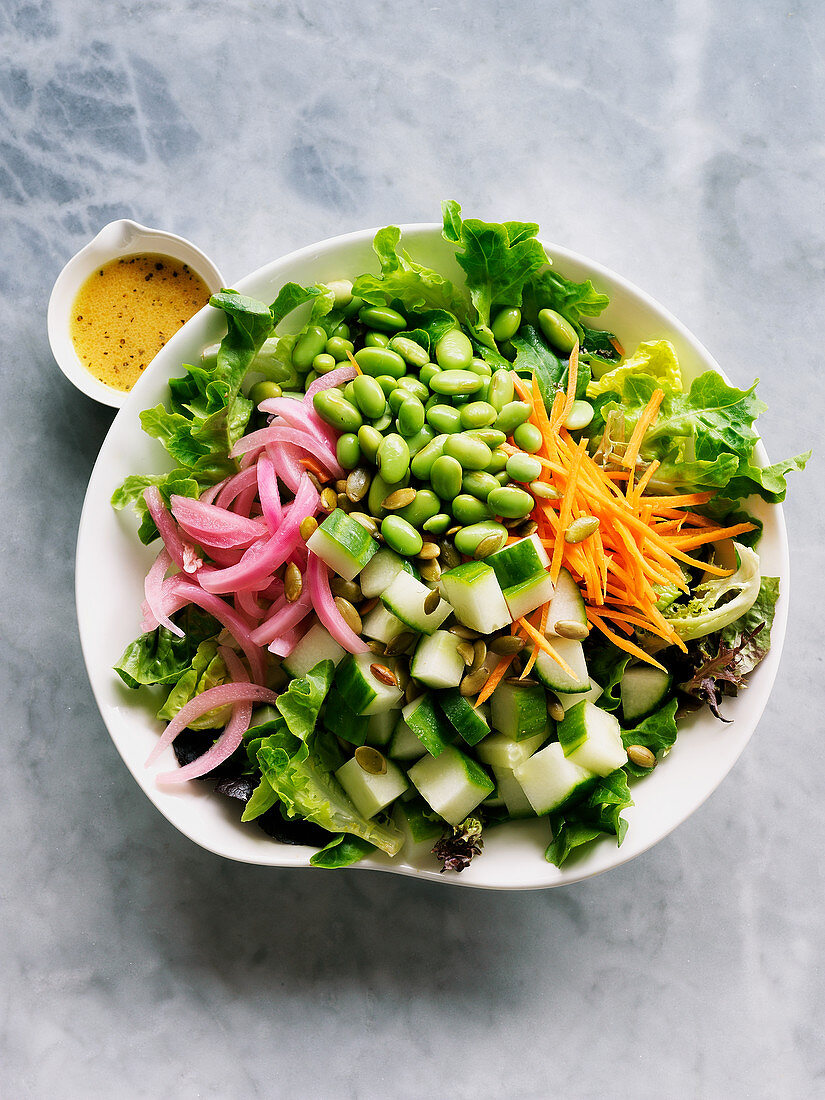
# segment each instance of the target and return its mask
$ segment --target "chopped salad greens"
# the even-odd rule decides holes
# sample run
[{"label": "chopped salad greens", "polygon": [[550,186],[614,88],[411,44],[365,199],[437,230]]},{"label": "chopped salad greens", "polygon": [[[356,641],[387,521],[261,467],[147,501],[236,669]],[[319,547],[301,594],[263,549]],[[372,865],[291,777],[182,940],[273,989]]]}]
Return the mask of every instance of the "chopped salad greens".
[{"label": "chopped salad greens", "polygon": [[[129,688],[146,691],[165,727],[149,762],[172,746],[179,766],[156,777],[163,785],[211,779],[218,793],[242,803],[241,818],[280,842],[312,845],[315,866],[345,867],[377,851],[458,873],[482,852],[485,834],[505,821],[547,817],[547,860],[559,866],[585,845],[610,835],[621,845],[634,785],[667,757],[687,711],[707,705],[716,716],[767,653],[780,582],[763,574],[756,548],[762,526],[748,511],[748,498],[782,501],[788,472],[804,468],[808,454],[763,468],[754,458],[762,401],[708,370],[686,387],[673,346],[660,338],[625,352],[619,335],[595,326],[610,301],[590,280],[576,284],[555,269],[530,222],[494,224],[463,218],[457,202],[446,202],[442,230],[465,277],[461,285],[415,261],[392,225],[374,236],[380,271],[316,286],[284,285],[270,306],[226,289],[210,300],[226,319],[226,336],[170,383],[169,401],[141,414],[142,428],[162,444],[175,465],[169,473],[130,476],[112,497],[115,508],[135,507],[141,541],[161,547],[145,581],[142,631],[114,667]],[[299,307],[306,321],[297,333],[275,331]]]}]

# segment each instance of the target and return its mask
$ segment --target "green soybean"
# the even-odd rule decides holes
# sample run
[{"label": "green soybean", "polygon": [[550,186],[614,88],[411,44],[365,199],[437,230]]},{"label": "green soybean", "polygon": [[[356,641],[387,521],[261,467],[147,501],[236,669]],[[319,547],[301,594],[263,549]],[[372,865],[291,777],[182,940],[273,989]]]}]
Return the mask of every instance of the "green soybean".
[{"label": "green soybean", "polygon": [[546,308],[539,311],[538,316],[538,322],[543,334],[549,343],[563,354],[570,355],[578,339],[576,332],[567,320],[554,310]]},{"label": "green soybean", "polygon": [[491,545],[490,553],[504,545],[508,535],[507,528],[501,524],[491,520],[486,520],[463,527],[456,533],[454,540],[456,548],[461,553],[468,556],[474,556],[477,549],[482,541],[492,535],[496,535],[500,538],[498,545]]},{"label": "green soybean", "polygon": [[514,395],[514,384],[512,371],[505,368],[500,368],[492,375],[488,395],[488,399],[491,405],[500,412],[508,403],[512,402]]},{"label": "green soybean", "polygon": [[462,468],[460,463],[454,458],[443,454],[436,458],[430,471],[430,481],[433,489],[442,500],[450,501],[459,494],[462,486]]},{"label": "green soybean", "polygon": [[312,368],[304,377],[304,386],[307,390],[311,384],[319,377],[317,372]]},{"label": "green soybean", "polygon": [[420,528],[430,519],[439,513],[441,505],[438,496],[431,489],[423,488],[417,491],[415,499],[397,513],[399,515],[414,527]]},{"label": "green soybean", "polygon": [[542,448],[543,438],[540,429],[534,424],[525,422],[514,429],[513,436],[514,442],[523,450],[531,454],[538,452]]},{"label": "green soybean", "polygon": [[435,350],[437,364],[444,370],[467,370],[473,358],[473,349],[470,340],[461,330],[456,328],[449,331],[437,342]]},{"label": "green soybean", "polygon": [[468,430],[466,434],[473,438],[478,439],[485,443],[492,448],[498,447],[506,441],[506,435],[502,432],[495,428],[490,427],[482,428]]},{"label": "green soybean", "polygon": [[358,312],[363,305],[363,299],[353,295],[347,304],[341,306],[343,315],[347,317],[351,317],[358,313]]},{"label": "green soybean", "polygon": [[381,331],[393,333],[403,331],[408,327],[407,320],[397,311],[387,306],[366,306],[359,311],[359,320],[367,327]]},{"label": "green soybean", "polygon": [[332,390],[322,390],[313,396],[313,405],[315,410],[324,422],[340,431],[351,433],[357,432],[362,425],[363,421],[361,414],[357,408],[338,393]]},{"label": "green soybean", "polygon": [[397,414],[397,421],[400,434],[406,437],[414,436],[422,429],[425,423],[425,414],[423,404],[415,397],[411,395],[401,405]]},{"label": "green soybean", "polygon": [[407,439],[408,446],[410,451],[411,459],[435,438],[435,432],[429,425],[425,424],[419,431]]},{"label": "green soybean", "polygon": [[372,463],[376,463],[378,448],[383,438],[380,431],[369,425],[362,425],[358,430],[357,437],[359,445],[364,456]]},{"label": "green soybean", "polygon": [[401,485],[394,483],[389,483],[378,473],[373,476],[367,496],[367,506],[370,515],[380,518],[387,514],[382,504],[388,495],[408,482],[408,478],[402,479]]},{"label": "green soybean", "polygon": [[419,374],[420,381],[429,387],[433,377],[439,373],[441,368],[434,363],[428,362],[420,369]]},{"label": "green soybean", "polygon": [[508,485],[497,488],[490,493],[487,499],[487,503],[494,513],[505,518],[521,518],[527,516],[533,509],[535,505],[534,498],[524,490],[512,485]]},{"label": "green soybean", "polygon": [[389,397],[389,396],[399,383],[400,380],[390,375],[378,375],[375,376],[385,395],[385,397]]},{"label": "green soybean", "polygon": [[406,372],[406,364],[400,355],[388,348],[366,347],[358,350],[354,356],[359,367],[364,373],[374,376],[383,375],[391,375],[397,379],[402,377]]},{"label": "green soybean", "polygon": [[460,415],[462,427],[466,429],[480,429],[492,425],[497,418],[498,412],[489,402],[476,400],[468,403],[461,408]]},{"label": "green soybean", "polygon": [[527,403],[519,401],[511,401],[504,405],[499,414],[495,424],[496,429],[504,432],[506,436],[511,436],[516,428],[528,420],[531,413],[531,407]]},{"label": "green soybean", "polygon": [[429,361],[429,356],[427,351],[419,344],[414,340],[408,337],[400,336],[393,336],[389,342],[389,347],[400,355],[408,364],[421,368]]},{"label": "green soybean", "polygon": [[390,338],[386,334],[381,332],[371,331],[366,334],[363,342],[365,347],[388,347]]},{"label": "green soybean", "polygon": [[490,492],[500,487],[500,484],[492,474],[482,471],[472,471],[464,475],[461,487],[462,491],[485,501]]},{"label": "green soybean", "polygon": [[355,393],[354,380],[352,380],[346,384],[343,390],[343,395],[351,404],[356,404]]},{"label": "green soybean", "polygon": [[348,361],[348,353],[352,354],[354,350],[354,345],[352,341],[336,336],[332,336],[325,342],[324,352],[332,356],[336,362],[341,362]]},{"label": "green soybean", "polygon": [[397,380],[397,386],[407,391],[411,394],[419,399],[422,403],[429,399],[430,393],[427,387],[418,379],[411,375],[407,375]]},{"label": "green soybean", "polygon": [[475,394],[482,386],[484,381],[481,377],[466,369],[442,369],[439,373],[433,376],[429,384],[432,391],[438,394],[454,396]]},{"label": "green soybean", "polygon": [[505,467],[505,469],[501,471],[494,475],[495,478],[500,486],[507,486],[510,482],[510,478]]},{"label": "green soybean", "polygon": [[349,305],[353,298],[352,292],[353,282],[347,279],[332,280],[324,285],[332,292],[334,297],[334,305],[338,308],[343,308]]},{"label": "green soybean", "polygon": [[594,408],[588,401],[580,400],[575,400],[573,404],[570,412],[564,421],[564,426],[570,430],[581,430],[587,426],[592,421],[594,414]]},{"label": "green soybean", "polygon": [[349,326],[344,322],[340,322],[331,333],[331,337],[339,337],[348,340],[351,338],[351,332]]},{"label": "green soybean", "polygon": [[507,453],[499,448],[497,448],[491,451],[491,459],[486,468],[487,472],[493,475],[497,475],[507,468],[509,457]]},{"label": "green soybean", "polygon": [[420,480],[428,480],[435,460],[442,455],[444,443],[448,437],[445,433],[436,436],[415,454],[411,461],[411,473]]},{"label": "green soybean", "polygon": [[386,409],[386,399],[383,391],[376,378],[366,375],[360,375],[352,380],[353,396],[356,404],[364,416],[372,420],[382,417]]},{"label": "green soybean", "polygon": [[444,445],[443,454],[456,459],[465,470],[484,470],[491,459],[491,450],[485,443],[461,433],[449,436]]},{"label": "green soybean", "polygon": [[371,421],[373,427],[383,434],[392,423],[393,419],[391,412],[388,409],[382,416]]},{"label": "green soybean", "polygon": [[401,406],[409,395],[408,391],[400,387],[396,386],[388,396],[388,405],[393,412],[397,413]]},{"label": "green soybean", "polygon": [[327,339],[325,331],[317,326],[310,326],[306,332],[297,339],[292,351],[292,363],[299,371],[306,372],[311,368],[312,362],[316,355],[324,352]]},{"label": "green soybean", "polygon": [[469,494],[458,494],[452,502],[452,513],[457,523],[464,526],[492,518],[492,512],[485,502]]},{"label": "green soybean", "polygon": [[440,512],[424,522],[423,526],[423,530],[429,533],[437,535],[443,535],[453,524],[452,517],[446,513]]},{"label": "green soybean", "polygon": [[408,473],[410,464],[410,453],[406,440],[400,435],[393,432],[384,436],[378,448],[377,456],[380,475],[388,484],[394,484],[398,482]]},{"label": "green soybean", "polygon": [[455,433],[461,431],[461,423],[459,411],[449,405],[441,404],[435,404],[426,411],[426,420],[438,433]]},{"label": "green soybean", "polygon": [[485,360],[477,357],[473,359],[467,368],[481,377],[489,379],[492,374],[492,370],[490,366]]},{"label": "green soybean", "polygon": [[516,307],[505,307],[499,311],[490,326],[494,339],[499,343],[510,340],[517,332],[521,323],[521,310]]},{"label": "green soybean", "polygon": [[518,453],[510,456],[506,464],[506,471],[513,481],[526,484],[539,478],[543,467],[540,462],[529,454]]},{"label": "green soybean", "polygon": [[257,383],[250,388],[248,395],[248,399],[253,402],[256,406],[265,400],[282,397],[282,387],[276,383],[265,380]]},{"label": "green soybean", "polygon": [[344,433],[338,437],[336,445],[336,456],[339,463],[345,470],[352,470],[358,465],[361,459],[361,449],[359,444],[357,435],[353,433]]},{"label": "green soybean", "polygon": [[312,362],[312,369],[319,375],[327,373],[336,368],[336,361],[333,356],[325,352],[315,356]]},{"label": "green soybean", "polygon": [[413,557],[422,549],[423,543],[422,535],[407,521],[397,514],[390,514],[383,519],[381,525],[381,533],[387,545],[398,553],[406,557]]}]

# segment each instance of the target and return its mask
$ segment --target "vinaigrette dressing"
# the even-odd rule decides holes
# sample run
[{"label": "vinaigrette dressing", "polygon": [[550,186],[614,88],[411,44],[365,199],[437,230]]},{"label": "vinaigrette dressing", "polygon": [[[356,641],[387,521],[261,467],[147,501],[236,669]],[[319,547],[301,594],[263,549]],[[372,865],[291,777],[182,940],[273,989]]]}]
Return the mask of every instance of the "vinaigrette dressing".
[{"label": "vinaigrette dressing", "polygon": [[161,254],[141,254],[115,259],[97,268],[80,288],[71,312],[71,338],[78,356],[90,373],[104,384],[121,391],[129,391],[152,359],[177,330],[208,302],[210,293],[202,279],[186,264]]}]

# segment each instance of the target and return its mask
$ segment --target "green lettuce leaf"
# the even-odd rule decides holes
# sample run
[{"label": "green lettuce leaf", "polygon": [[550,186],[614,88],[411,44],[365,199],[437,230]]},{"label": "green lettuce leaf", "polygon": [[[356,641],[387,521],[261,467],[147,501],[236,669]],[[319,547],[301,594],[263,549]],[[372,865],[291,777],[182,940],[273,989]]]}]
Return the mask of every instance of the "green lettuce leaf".
[{"label": "green lettuce leaf", "polygon": [[[200,644],[192,660],[191,666],[180,678],[172,688],[163,705],[155,716],[159,719],[169,721],[193,698],[204,691],[224,683],[227,677],[227,671],[224,661],[218,654],[218,642],[214,639],[209,639]],[[198,730],[211,729],[224,726],[230,717],[232,708],[231,705],[213,709],[189,723],[189,728]]]},{"label": "green lettuce leaf", "polygon": [[602,687],[603,693],[596,702],[600,708],[611,712],[617,709],[620,703],[619,685],[631,656],[610,642],[599,638],[592,644],[587,653],[587,665],[588,671],[593,680]]},{"label": "green lettuce leaf", "polygon": [[127,686],[134,689],[143,686],[174,684],[191,669],[193,660],[202,642],[217,635],[221,628],[219,623],[212,617],[193,605],[189,605],[174,616],[174,621],[184,632],[182,639],[163,626],[141,635],[127,647],[115,670]]},{"label": "green lettuce leaf", "polygon": [[305,741],[315,727],[322,704],[330,688],[335,670],[332,660],[323,660],[314,666],[304,677],[292,680],[275,702],[275,707],[284,720],[291,734]]},{"label": "green lettuce leaf", "polygon": [[381,275],[363,274],[356,279],[353,286],[353,294],[374,305],[396,302],[404,312],[444,311],[451,315],[451,327],[455,327],[456,321],[467,319],[467,301],[461,292],[456,289],[450,281],[435,271],[417,263],[400,247],[400,229],[394,225],[378,230],[372,245],[381,265]]},{"label": "green lettuce leaf", "polygon": [[721,637],[726,646],[734,648],[742,637],[754,631],[760,623],[764,624],[763,629],[751,639],[739,650],[736,661],[737,672],[742,676],[753,670],[769,651],[771,642],[771,631],[780,590],[780,582],[778,577],[762,577],[758,595],[752,606],[739,618],[722,629]]},{"label": "green lettuce leaf", "polygon": [[[674,698],[645,718],[635,728],[622,730],[622,740],[626,748],[632,745],[640,745],[647,748],[656,755],[667,753],[675,742],[677,735],[676,713],[678,708],[678,700]],[[648,769],[639,768],[629,761],[625,768],[630,775],[641,776],[648,774]]]},{"label": "green lettuce leaf", "polygon": [[734,543],[739,565],[735,572],[729,577],[711,577],[697,585],[691,591],[691,599],[685,603],[675,602],[663,611],[664,616],[683,641],[690,641],[721,630],[738,619],[748,611],[757,599],[760,591],[760,565],[758,556],[753,550],[738,543]]},{"label": "green lettuce leaf", "polygon": [[682,392],[681,372],[674,348],[668,340],[640,343],[633,355],[621,361],[619,365],[604,373],[596,380],[591,381],[587,387],[587,397],[591,399],[611,390],[622,391],[622,382],[632,374],[646,374],[660,382],[664,382],[675,392]]},{"label": "green lettuce leaf", "polygon": [[262,776],[258,784],[244,808],[241,818],[242,823],[256,819],[272,808],[278,801],[278,795],[269,783],[267,779]]},{"label": "green lettuce leaf", "polygon": [[573,852],[590,842],[605,835],[614,835],[617,839],[617,844],[621,845],[627,830],[627,823],[621,812],[633,804],[625,773],[621,768],[601,779],[585,800],[573,807],[549,815],[552,839],[545,853],[546,860],[560,867]]},{"label": "green lettuce leaf", "polygon": [[[567,360],[561,360],[549,349],[536,329],[530,325],[523,325],[511,342],[517,354],[511,368],[521,375],[528,378],[535,373],[544,404],[550,412],[557,390],[565,388],[567,384],[569,364]],[[577,376],[576,397],[581,399],[585,396],[590,378],[589,366],[585,362],[580,362]]]},{"label": "green lettuce leaf", "polygon": [[353,835],[343,833],[332,839],[323,849],[310,856],[310,865],[331,869],[351,866],[375,851],[375,846],[369,842]]}]

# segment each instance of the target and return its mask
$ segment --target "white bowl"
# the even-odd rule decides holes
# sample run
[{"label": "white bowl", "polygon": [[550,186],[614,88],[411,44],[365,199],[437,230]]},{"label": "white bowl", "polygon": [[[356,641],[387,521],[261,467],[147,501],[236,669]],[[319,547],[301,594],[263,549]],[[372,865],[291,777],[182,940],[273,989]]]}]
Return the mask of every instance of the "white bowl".
[{"label": "white bowl", "polygon": [[[255,827],[239,824],[240,805],[212,793],[211,784],[195,782],[180,790],[160,789],[143,764],[161,729],[146,702],[146,693],[129,691],[111,669],[128,643],[138,634],[144,576],[157,551],[139,544],[132,514],[113,512],[109,497],[127,474],[167,469],[161,447],[140,431],[139,411],[167,399],[167,380],[223,334],[220,314],[207,309],[198,314],[169,341],[135,386],[111,427],[91,476],[79,529],[76,570],[76,593],[81,641],[91,684],[104,721],[122,758],[145,794],[175,827],[205,849],[232,859],[261,865],[307,867],[312,849],[276,844]],[[759,550],[765,574],[782,578],[782,592],[773,626],[771,652],[751,676],[748,689],[724,705],[733,725],[723,727],[707,710],[684,723],[673,751],[651,774],[632,786],[636,805],[626,813],[630,828],[621,847],[606,837],[560,870],[544,860],[548,831],[546,821],[514,823],[489,830],[483,855],[461,874],[447,874],[378,856],[357,865],[458,885],[502,889],[527,889],[572,883],[623,864],[658,842],[695,811],[722,781],[748,742],[765,707],[778,667],[785,632],[788,600],[788,552],[782,509],[756,502],[752,509],[765,523]],[[718,366],[701,344],[664,308],[618,275],[564,248],[545,246],[561,272],[577,281],[590,278],[612,301],[600,322],[620,335],[623,345],[632,350],[639,341],[666,337],[673,342],[686,378]],[[307,285],[377,269],[371,243],[374,231],[363,231],[323,241],[262,267],[236,285],[241,292],[269,302],[287,280]],[[437,225],[403,226],[404,242],[414,257],[460,282],[462,276],[450,245],[443,241]],[[767,461],[760,446],[759,461]]]},{"label": "white bowl", "polygon": [[75,387],[98,402],[117,408],[123,407],[130,393],[109,386],[95,378],[77,355],[70,333],[70,321],[72,306],[80,289],[90,275],[99,267],[122,256],[157,253],[186,264],[202,279],[211,294],[218,292],[224,285],[221,273],[212,261],[190,241],[172,233],[147,227],[128,219],[110,222],[65,265],[55,283],[49,301],[47,321],[49,340],[54,357],[63,373]]}]

